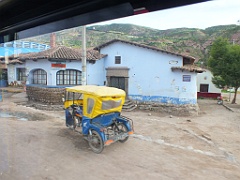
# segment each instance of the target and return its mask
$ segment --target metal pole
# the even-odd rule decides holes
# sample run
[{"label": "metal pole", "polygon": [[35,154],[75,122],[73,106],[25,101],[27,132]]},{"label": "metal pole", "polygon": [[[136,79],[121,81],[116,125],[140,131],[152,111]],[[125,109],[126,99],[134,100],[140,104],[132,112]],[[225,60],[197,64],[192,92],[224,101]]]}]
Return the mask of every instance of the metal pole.
[{"label": "metal pole", "polygon": [[86,81],[87,81],[86,78],[86,69],[87,71],[86,66],[86,26],[82,26],[82,85],[86,85],[87,84]]},{"label": "metal pole", "polygon": [[229,92],[229,103],[231,100],[231,89]]},{"label": "metal pole", "polygon": [[0,102],[3,101],[3,88],[0,93]]}]

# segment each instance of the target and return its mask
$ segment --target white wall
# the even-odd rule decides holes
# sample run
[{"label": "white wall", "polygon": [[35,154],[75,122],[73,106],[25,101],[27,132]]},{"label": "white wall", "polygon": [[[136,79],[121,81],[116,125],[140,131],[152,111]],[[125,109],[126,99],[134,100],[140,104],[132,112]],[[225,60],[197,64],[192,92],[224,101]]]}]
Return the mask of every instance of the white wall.
[{"label": "white wall", "polygon": [[210,71],[206,69],[204,70],[207,72],[199,73],[197,75],[197,91],[200,92],[200,84],[209,84],[209,91],[207,92],[212,93],[221,93],[221,89],[217,88],[212,82],[212,78],[213,76],[211,72],[212,71]]}]

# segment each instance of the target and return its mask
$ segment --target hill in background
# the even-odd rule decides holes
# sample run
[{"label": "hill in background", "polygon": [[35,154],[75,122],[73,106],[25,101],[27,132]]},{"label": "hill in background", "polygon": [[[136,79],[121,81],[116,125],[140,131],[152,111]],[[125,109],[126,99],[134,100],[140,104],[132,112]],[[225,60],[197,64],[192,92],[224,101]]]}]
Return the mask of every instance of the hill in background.
[{"label": "hill in background", "polygon": [[[146,27],[129,24],[112,24],[110,25],[103,25],[91,26],[87,27],[87,48],[95,47],[101,44],[109,41],[113,39],[120,39],[134,42],[156,47],[165,50],[192,56],[196,58],[196,63],[205,65],[211,45],[214,40],[220,36],[226,38],[230,41],[234,43],[240,44],[240,26],[234,25],[223,25],[210,27],[205,29],[189,28],[181,28],[165,30],[159,30]],[[58,32],[56,32],[56,44],[74,48],[80,48],[82,39],[81,34],[81,27],[74,28]],[[25,40],[48,44],[50,43],[50,34],[43,35],[26,39]]]}]

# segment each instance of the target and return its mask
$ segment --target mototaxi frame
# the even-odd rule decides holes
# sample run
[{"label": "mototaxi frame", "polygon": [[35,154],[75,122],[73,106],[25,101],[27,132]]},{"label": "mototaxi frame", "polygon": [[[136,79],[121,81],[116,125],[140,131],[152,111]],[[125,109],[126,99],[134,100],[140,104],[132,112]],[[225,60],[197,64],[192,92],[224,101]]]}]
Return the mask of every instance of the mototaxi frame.
[{"label": "mototaxi frame", "polygon": [[101,153],[105,146],[109,145],[117,141],[122,142],[128,141],[129,135],[133,134],[133,121],[129,118],[125,117],[121,115],[122,107],[125,101],[126,94],[124,90],[112,87],[90,85],[81,86],[67,87],[65,92],[64,105],[66,121],[66,126],[79,132],[83,134],[85,139],[87,140],[91,149],[96,153]]}]

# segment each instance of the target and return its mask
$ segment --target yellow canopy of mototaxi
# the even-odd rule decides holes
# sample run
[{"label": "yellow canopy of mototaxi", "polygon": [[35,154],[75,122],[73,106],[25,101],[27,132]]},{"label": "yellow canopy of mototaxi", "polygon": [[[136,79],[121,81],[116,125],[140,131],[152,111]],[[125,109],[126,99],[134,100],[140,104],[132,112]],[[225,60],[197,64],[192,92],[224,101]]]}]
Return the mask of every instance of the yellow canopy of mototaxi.
[{"label": "yellow canopy of mototaxi", "polygon": [[112,87],[100,86],[90,85],[87,85],[83,86],[77,86],[65,88],[67,92],[72,92],[79,93],[83,94],[83,115],[91,119],[99,115],[114,112],[121,112],[123,104],[124,104],[126,95],[125,91],[117,88]]}]

